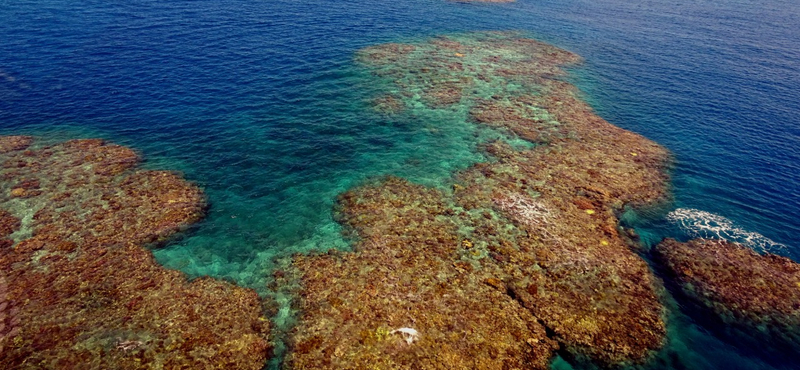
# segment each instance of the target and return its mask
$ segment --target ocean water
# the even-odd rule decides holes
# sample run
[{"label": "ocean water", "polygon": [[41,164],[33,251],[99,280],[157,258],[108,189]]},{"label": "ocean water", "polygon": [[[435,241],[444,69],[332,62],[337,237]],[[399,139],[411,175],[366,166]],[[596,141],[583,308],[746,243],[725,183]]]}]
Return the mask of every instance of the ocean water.
[{"label": "ocean water", "polygon": [[[370,101],[383,87],[353,60],[359,48],[391,41],[412,41],[449,33],[482,30],[518,30],[584,56],[585,63],[571,70],[571,78],[599,114],[612,123],[642,134],[668,147],[675,155],[673,182],[674,201],[663,208],[626,213],[624,222],[637,228],[648,246],[665,237],[721,236],[800,260],[800,221],[796,218],[800,207],[800,8],[792,1],[675,0],[634,2],[615,0],[522,0],[509,4],[468,4],[440,0],[378,1],[194,0],[136,0],[124,2],[43,0],[1,2],[0,12],[0,133],[31,134],[54,140],[98,136],[137,149],[146,159],[146,167],[177,170],[206,189],[211,205],[208,217],[179,240],[154,252],[161,263],[194,276],[208,275],[229,279],[267,295],[266,282],[278,260],[294,253],[348,247],[331,215],[336,195],[374,176],[394,174],[431,186],[446,186],[453,172],[485,159],[476,148],[480,142],[499,135],[464,121],[466,112],[421,111],[390,118],[371,109]],[[670,319],[669,345],[649,367],[677,369],[767,369],[791,365],[768,363],[716,339],[670,303],[676,312]],[[557,358],[553,368],[571,367]]]}]

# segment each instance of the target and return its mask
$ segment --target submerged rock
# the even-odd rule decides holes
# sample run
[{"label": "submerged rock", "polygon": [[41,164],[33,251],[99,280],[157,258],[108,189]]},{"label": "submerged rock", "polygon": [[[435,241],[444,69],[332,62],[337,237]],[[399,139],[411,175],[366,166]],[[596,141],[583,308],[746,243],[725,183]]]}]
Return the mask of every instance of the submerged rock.
[{"label": "submerged rock", "polygon": [[0,333],[0,367],[9,369],[42,368],[112,368],[117,369],[200,368],[223,367],[250,369],[262,369],[271,347],[268,339],[269,325],[262,319],[259,299],[254,291],[206,278],[189,282],[182,273],[162,268],[143,245],[161,242],[202,217],[205,201],[201,190],[171,172],[137,170],[138,156],[130,149],[96,140],[73,140],[61,144],[25,150],[29,145],[7,145],[20,139],[0,138],[4,151],[0,156],[0,230],[8,241],[0,249]]},{"label": "submerged rock", "polygon": [[405,109],[404,104],[398,97],[388,94],[385,96],[379,97],[373,100],[372,104],[375,110],[380,113],[391,114],[396,114],[401,112]]},{"label": "submerged rock", "polygon": [[[468,111],[475,123],[492,127],[535,144],[532,148],[518,150],[501,140],[483,146],[495,161],[477,164],[456,175],[452,193],[418,186],[393,177],[353,189],[341,196],[337,213],[356,241],[354,252],[295,257],[294,267],[301,284],[301,316],[293,335],[288,367],[355,368],[376,364],[381,368],[546,368],[558,344],[574,356],[606,366],[645,361],[652,352],[662,346],[665,334],[664,309],[657,296],[659,284],[647,265],[617,233],[617,214],[625,205],[657,203],[667,197],[665,169],[670,158],[666,150],[642,137],[608,124],[577,98],[575,88],[559,79],[564,73],[559,66],[580,61],[576,55],[513,33],[488,32],[436,38],[412,45],[399,44],[371,47],[359,52],[358,59],[380,77],[393,81],[405,106]],[[421,336],[409,345],[401,337],[385,334],[402,327],[414,328]]]},{"label": "submerged rock", "polygon": [[747,247],[722,240],[697,239],[684,243],[668,239],[658,245],[655,251],[659,260],[679,286],[684,294],[718,317],[723,323],[745,328],[750,334],[778,341],[791,346],[796,350],[800,347],[800,264],[787,258],[771,254],[759,254]]}]

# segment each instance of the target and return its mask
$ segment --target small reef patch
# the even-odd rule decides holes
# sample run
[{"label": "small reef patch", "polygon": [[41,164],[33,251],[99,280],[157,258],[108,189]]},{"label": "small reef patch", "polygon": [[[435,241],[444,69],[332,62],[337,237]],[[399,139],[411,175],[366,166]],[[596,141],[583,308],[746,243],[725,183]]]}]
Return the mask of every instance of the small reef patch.
[{"label": "small reef patch", "polygon": [[[668,238],[656,247],[654,254],[677,285],[682,295],[716,317],[724,331],[739,329],[738,333],[728,333],[728,339],[750,346],[757,346],[765,353],[781,356],[793,353],[796,361],[800,348],[800,264],[784,257],[768,253],[760,254],[741,244],[715,239],[695,239],[685,243]],[[739,333],[745,333],[750,338],[744,338]]]},{"label": "small reef patch", "polygon": [[[645,138],[607,123],[578,98],[576,88],[563,80],[563,66],[580,62],[578,55],[510,32],[482,32],[435,38],[414,44],[385,44],[362,49],[355,58],[380,78],[392,81],[394,90],[375,100],[378,109],[386,113],[412,111],[420,106],[443,111],[466,109],[473,124],[489,127],[534,144],[526,148],[513,147],[507,140],[495,140],[482,146],[491,161],[477,164],[457,174],[450,189],[427,188],[396,177],[378,179],[340,195],[336,215],[355,241],[354,251],[298,256],[285,275],[300,280],[299,321],[291,334],[287,368],[482,369],[515,368],[547,369],[557,349],[577,360],[610,366],[643,362],[663,344],[665,334],[664,309],[657,296],[661,285],[644,260],[638,256],[627,233],[621,233],[617,216],[626,206],[658,203],[668,198],[666,169],[670,161],[668,151]],[[411,328],[419,335],[411,343],[391,331],[397,328]]]},{"label": "small reef patch", "polygon": [[204,216],[205,199],[201,190],[172,172],[138,170],[139,156],[131,149],[97,140],[73,140],[50,146],[38,146],[30,136],[0,136],[0,316],[0,367],[7,369],[67,369],[90,368],[126,369],[211,368],[261,369],[270,353],[269,324],[263,317],[260,299],[254,291],[209,278],[202,278],[189,282],[182,273],[161,267],[144,246],[160,243]]}]

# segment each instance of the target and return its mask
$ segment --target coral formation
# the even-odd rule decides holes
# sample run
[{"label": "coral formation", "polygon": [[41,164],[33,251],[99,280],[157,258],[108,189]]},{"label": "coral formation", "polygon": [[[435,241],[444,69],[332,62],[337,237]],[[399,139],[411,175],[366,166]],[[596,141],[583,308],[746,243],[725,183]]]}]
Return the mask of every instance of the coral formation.
[{"label": "coral formation", "polygon": [[0,153],[7,153],[12,151],[16,151],[24,149],[31,145],[33,139],[29,136],[2,136],[0,139]]},{"label": "coral formation", "polygon": [[685,243],[667,239],[658,245],[655,250],[658,259],[678,284],[684,294],[721,319],[725,324],[743,327],[749,333],[761,333],[763,338],[777,339],[784,345],[794,346],[795,352],[800,345],[800,265],[790,259],[772,254],[759,254],[747,247],[722,240],[706,239],[695,239]]},{"label": "coral formation", "polygon": [[17,308],[13,307],[11,303],[8,299],[8,285],[4,274],[0,271],[0,357],[4,353],[4,348],[7,344],[7,338],[13,338],[17,336],[19,332],[19,319],[17,316]]},{"label": "coral formation", "polygon": [[[384,181],[348,192],[341,196],[342,220],[359,236],[358,253],[340,253],[318,256],[297,256],[295,266],[302,271],[303,297],[301,325],[293,334],[292,350],[288,357],[288,368],[335,368],[354,369],[368,365],[376,368],[464,369],[529,368],[545,369],[556,344],[546,336],[545,330],[530,313],[510,298],[505,290],[485,283],[481,275],[471,273],[472,263],[457,260],[459,241],[456,222],[447,216],[452,210],[444,203],[440,192],[411,184],[399,178],[389,178]],[[424,334],[410,347],[401,336],[390,335],[392,328],[412,327]]]},{"label": "coral formation", "polygon": [[[294,266],[301,283],[301,317],[294,331],[289,367],[357,368],[373,363],[382,368],[545,368],[559,343],[570,354],[606,366],[643,361],[664,341],[663,307],[657,297],[658,282],[646,264],[627,244],[618,231],[617,213],[627,205],[653,204],[667,197],[665,169],[669,160],[667,151],[639,135],[615,127],[594,114],[590,107],[578,99],[576,89],[560,79],[563,65],[580,61],[576,55],[514,33],[487,32],[437,38],[414,44],[388,44],[365,48],[356,57],[379,77],[393,81],[407,107],[424,105],[429,109],[466,109],[476,124],[491,127],[535,144],[532,148],[517,149],[500,139],[483,146],[494,161],[477,164],[455,176],[452,192],[421,187],[396,178],[387,178],[351,190],[340,196],[338,216],[355,238],[355,252],[296,257]],[[412,327],[425,334],[412,347],[380,334],[401,326]]]},{"label": "coral formation", "polygon": [[374,109],[378,112],[388,114],[398,114],[404,110],[404,104],[402,100],[395,96],[391,95],[387,95],[374,99],[372,102]]},{"label": "coral formation", "polygon": [[130,149],[98,140],[74,140],[51,146],[34,147],[31,137],[2,137],[0,141],[0,209],[0,229],[5,241],[0,250],[0,335],[0,367],[10,369],[39,368],[113,368],[117,369],[196,368],[226,367],[248,369],[261,369],[271,347],[267,339],[269,327],[262,317],[259,299],[254,291],[206,278],[188,282],[180,272],[165,269],[156,263],[144,244],[159,243],[202,217],[205,201],[201,190],[170,172],[136,170],[140,157]]}]

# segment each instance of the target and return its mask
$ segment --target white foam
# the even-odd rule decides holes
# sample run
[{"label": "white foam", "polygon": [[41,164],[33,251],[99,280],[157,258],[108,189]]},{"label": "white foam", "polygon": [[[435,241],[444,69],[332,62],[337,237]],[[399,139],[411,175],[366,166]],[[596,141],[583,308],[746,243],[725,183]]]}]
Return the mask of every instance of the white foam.
[{"label": "white foam", "polygon": [[693,237],[700,238],[716,238],[738,243],[763,252],[772,252],[777,250],[786,248],[786,245],[774,241],[766,237],[759,233],[745,230],[738,226],[731,220],[719,215],[704,211],[695,209],[683,208],[679,208],[667,214],[667,219],[680,227],[688,234]]}]

